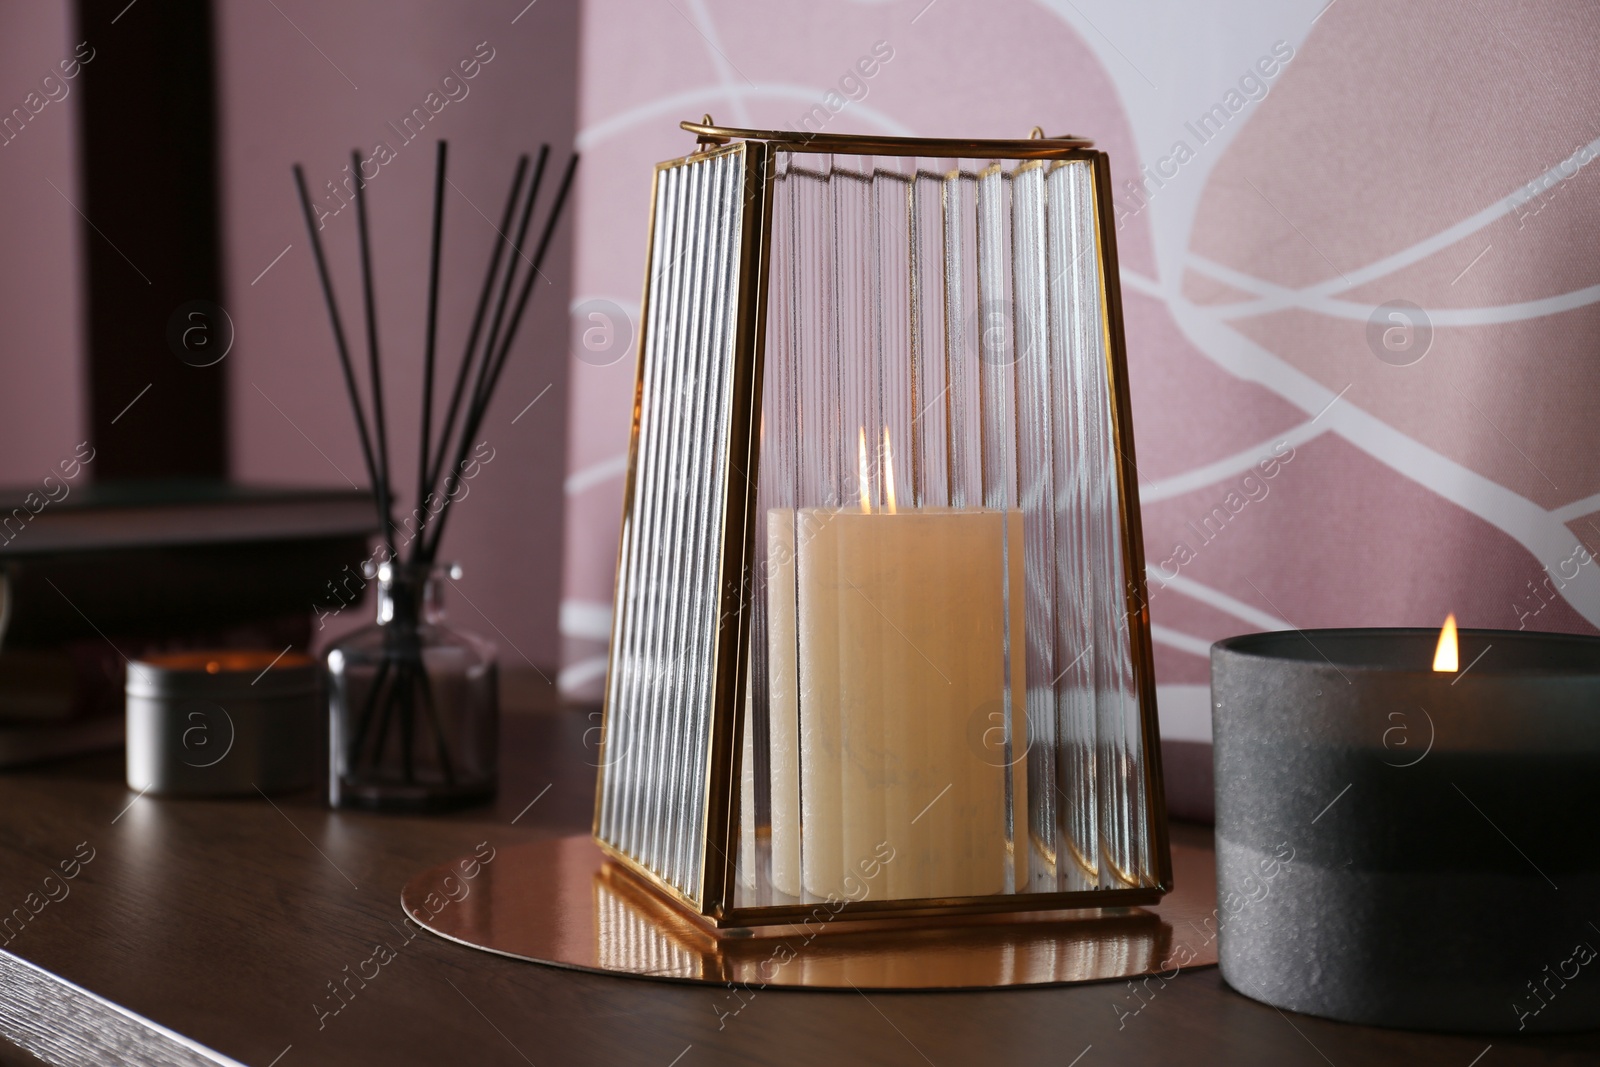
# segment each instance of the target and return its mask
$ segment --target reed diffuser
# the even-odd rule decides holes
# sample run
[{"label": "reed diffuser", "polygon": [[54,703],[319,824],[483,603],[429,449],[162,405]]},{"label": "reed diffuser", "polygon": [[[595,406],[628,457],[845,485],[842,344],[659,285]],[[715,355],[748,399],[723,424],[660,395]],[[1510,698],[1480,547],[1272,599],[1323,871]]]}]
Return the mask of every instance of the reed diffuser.
[{"label": "reed diffuser", "polygon": [[[447,623],[442,602],[443,581],[460,577],[459,566],[437,564],[439,547],[474,442],[509,356],[571,187],[579,157],[570,157],[530,257],[524,252],[551,149],[542,145],[533,164],[525,153],[518,161],[461,358],[437,434],[434,425],[437,318],[448,144],[439,141],[436,159],[415,506],[404,527],[396,525],[365,195],[358,154],[352,153],[367,359],[367,399],[362,394],[301,166],[293,170],[339,359],[383,533],[370,576],[379,579],[378,622],[336,643],[326,654],[331,742],[329,793],[331,805],[422,811],[479,802],[493,797],[497,782],[497,677],[494,645]],[[409,554],[397,550],[396,534],[409,535]]]}]

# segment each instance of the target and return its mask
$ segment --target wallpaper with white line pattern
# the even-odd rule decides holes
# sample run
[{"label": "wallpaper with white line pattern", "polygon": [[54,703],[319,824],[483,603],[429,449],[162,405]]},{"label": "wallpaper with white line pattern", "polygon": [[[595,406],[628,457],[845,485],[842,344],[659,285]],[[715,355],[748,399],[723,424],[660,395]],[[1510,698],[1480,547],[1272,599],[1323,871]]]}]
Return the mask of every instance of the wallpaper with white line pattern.
[{"label": "wallpaper with white line pattern", "polygon": [[1438,624],[1453,610],[1463,626],[1596,631],[1600,608],[1600,467],[1594,457],[1600,382],[1600,168],[1589,165],[1600,152],[1600,7],[1584,3],[1215,0],[1198,4],[1054,0],[830,0],[802,5],[703,0],[587,0],[582,33],[579,139],[585,158],[577,223],[567,501],[562,687],[593,696],[603,678],[632,389],[631,324],[602,312],[638,315],[652,164],[693,149],[677,122],[708,112],[725,124],[847,132],[986,137],[1025,135],[1032,126],[1090,136],[1112,156],[1138,462],[1163,730],[1168,737],[1208,738],[1206,646],[1218,638],[1257,628]]}]

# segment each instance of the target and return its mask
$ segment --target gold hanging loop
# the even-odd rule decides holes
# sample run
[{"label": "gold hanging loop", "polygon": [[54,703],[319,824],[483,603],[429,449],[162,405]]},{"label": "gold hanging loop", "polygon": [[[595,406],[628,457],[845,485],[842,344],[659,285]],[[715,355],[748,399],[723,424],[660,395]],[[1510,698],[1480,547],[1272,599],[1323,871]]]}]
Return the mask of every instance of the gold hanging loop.
[{"label": "gold hanging loop", "polygon": [[[695,153],[704,152],[728,143],[728,137],[718,137],[707,132],[700,132],[697,138]],[[714,120],[709,113],[705,113],[700,124],[703,129],[715,128]]]}]

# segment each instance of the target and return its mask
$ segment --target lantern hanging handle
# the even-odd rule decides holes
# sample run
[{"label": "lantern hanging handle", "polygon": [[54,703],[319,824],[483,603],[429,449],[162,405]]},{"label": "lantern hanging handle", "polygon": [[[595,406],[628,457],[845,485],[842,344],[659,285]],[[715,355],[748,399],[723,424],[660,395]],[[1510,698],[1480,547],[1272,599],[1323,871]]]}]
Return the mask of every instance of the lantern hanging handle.
[{"label": "lantern hanging handle", "polygon": [[1018,158],[1059,158],[1077,150],[1091,148],[1093,141],[1085,137],[1044,135],[1042,127],[1034,127],[1028,138],[1001,140],[903,137],[794,131],[759,130],[716,126],[708,113],[700,122],[684,121],[680,128],[696,136],[696,153],[707,152],[737,140],[768,142],[780,148],[797,151],[952,157],[997,155]]},{"label": "lantern hanging handle", "polygon": [[[704,113],[698,128],[696,152],[705,152],[728,143],[729,138],[712,132],[718,130],[710,113]],[[696,129],[693,123],[685,122],[680,125],[685,129]]]}]

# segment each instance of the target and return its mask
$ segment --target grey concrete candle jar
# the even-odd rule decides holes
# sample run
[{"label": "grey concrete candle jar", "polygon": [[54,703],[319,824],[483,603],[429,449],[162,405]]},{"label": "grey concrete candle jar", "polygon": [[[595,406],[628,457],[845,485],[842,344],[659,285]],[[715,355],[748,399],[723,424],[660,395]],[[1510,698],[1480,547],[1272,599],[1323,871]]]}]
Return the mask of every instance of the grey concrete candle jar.
[{"label": "grey concrete candle jar", "polygon": [[230,651],[156,654],[129,663],[126,686],[127,743],[126,776],[130,789],[167,795],[224,796],[287,791],[311,786],[320,776],[325,717],[322,709],[319,666],[304,654]]},{"label": "grey concrete candle jar", "polygon": [[1600,1027],[1600,832],[1600,639],[1568,635],[1461,630],[1460,672],[1430,671],[1437,631],[1368,629],[1265,633],[1223,640],[1212,647],[1220,965],[1224,979],[1239,992],[1282,1008],[1358,1023],[1420,1029],[1502,1033],[1567,1031]]}]

